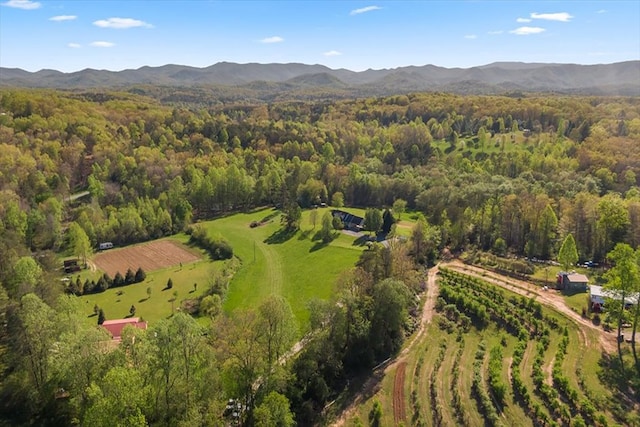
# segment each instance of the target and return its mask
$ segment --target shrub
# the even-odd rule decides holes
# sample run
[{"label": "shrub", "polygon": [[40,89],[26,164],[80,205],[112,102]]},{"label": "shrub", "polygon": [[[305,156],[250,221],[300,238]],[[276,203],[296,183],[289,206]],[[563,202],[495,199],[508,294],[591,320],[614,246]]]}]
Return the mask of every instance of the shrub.
[{"label": "shrub", "polygon": [[144,281],[146,278],[146,274],[142,268],[140,267],[139,267],[136,272],[135,275],[135,283],[138,283]]}]

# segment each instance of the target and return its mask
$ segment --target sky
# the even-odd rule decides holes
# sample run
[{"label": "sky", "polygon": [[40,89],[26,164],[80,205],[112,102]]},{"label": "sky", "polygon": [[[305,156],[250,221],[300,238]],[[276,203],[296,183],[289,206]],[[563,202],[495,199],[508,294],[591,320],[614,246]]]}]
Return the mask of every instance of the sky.
[{"label": "sky", "polygon": [[323,64],[333,69],[344,68],[355,71],[430,64],[450,68],[467,68],[502,61],[590,64],[640,60],[640,0],[612,1],[509,1],[502,0],[404,1],[320,1],[144,0],[0,0],[0,67],[19,68],[32,72],[47,68],[72,73],[87,68],[117,71],[170,64],[206,67],[222,61],[241,63],[288,63]]}]

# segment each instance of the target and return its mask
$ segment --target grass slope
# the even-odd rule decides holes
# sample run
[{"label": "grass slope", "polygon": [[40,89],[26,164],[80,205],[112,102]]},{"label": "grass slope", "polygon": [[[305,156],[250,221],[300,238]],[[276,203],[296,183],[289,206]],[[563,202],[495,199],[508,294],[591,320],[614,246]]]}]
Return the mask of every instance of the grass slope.
[{"label": "grass slope", "polygon": [[[269,208],[248,213],[243,213],[203,223],[211,235],[219,234],[229,240],[242,265],[231,281],[228,293],[224,303],[224,309],[228,312],[238,309],[255,308],[271,294],[282,295],[288,300],[297,319],[303,330],[308,324],[309,315],[306,304],[313,298],[327,299],[334,293],[336,280],[342,272],[354,266],[362,251],[363,247],[354,244],[355,237],[336,232],[336,239],[324,246],[314,239],[315,233],[319,230],[322,216],[328,209],[318,209],[317,221],[315,229],[310,222],[310,211],[303,212],[300,231],[291,236],[281,236],[280,213]],[[265,219],[265,224],[253,228],[249,227],[252,221],[261,221]]]}]

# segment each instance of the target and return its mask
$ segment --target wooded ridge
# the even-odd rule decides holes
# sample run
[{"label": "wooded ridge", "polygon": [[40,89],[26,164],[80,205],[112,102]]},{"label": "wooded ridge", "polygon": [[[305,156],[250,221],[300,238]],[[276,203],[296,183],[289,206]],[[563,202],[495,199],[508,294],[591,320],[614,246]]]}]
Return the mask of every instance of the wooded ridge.
[{"label": "wooded ridge", "polygon": [[233,86],[248,90],[256,97],[267,100],[268,96],[284,92],[294,93],[306,89],[324,89],[327,96],[336,97],[385,95],[418,91],[443,91],[457,93],[484,94],[502,94],[512,92],[554,92],[596,95],[619,95],[634,96],[640,94],[640,61],[593,65],[502,62],[468,68],[446,68],[433,65],[413,66],[356,72],[345,69],[332,69],[319,64],[311,65],[298,63],[244,64],[222,62],[203,68],[171,64],[158,67],[146,67],[116,71],[87,69],[71,73],[49,70],[30,72],[15,68],[0,68],[0,86],[56,88],[69,89],[73,88],[124,87],[139,85],[156,85],[182,87],[205,86]]}]

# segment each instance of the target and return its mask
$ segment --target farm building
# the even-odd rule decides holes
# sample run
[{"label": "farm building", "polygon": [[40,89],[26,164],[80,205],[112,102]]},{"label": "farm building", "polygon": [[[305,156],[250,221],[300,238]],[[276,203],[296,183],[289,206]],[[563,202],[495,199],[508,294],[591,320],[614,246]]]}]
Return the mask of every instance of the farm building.
[{"label": "farm building", "polygon": [[76,259],[71,259],[67,260],[63,260],[63,268],[65,273],[69,273],[76,272],[81,270],[80,266],[78,264],[78,260]]},{"label": "farm building", "polygon": [[576,291],[586,291],[588,287],[588,279],[586,275],[573,272],[559,272],[557,276],[557,288],[560,289]]},{"label": "farm building", "polygon": [[[605,289],[604,290],[601,286],[593,285],[589,287],[590,293],[590,307],[593,312],[600,312],[604,310],[606,300],[610,298],[619,298],[615,293],[609,290]],[[637,301],[638,295],[631,295],[625,298],[625,307],[629,308],[631,306],[635,305]]]},{"label": "farm building", "polygon": [[356,231],[361,231],[364,227],[364,218],[360,217],[344,211],[335,209],[331,211],[332,217],[339,217],[343,224],[345,229]]},{"label": "farm building", "polygon": [[113,341],[120,341],[121,339],[122,332],[125,326],[130,325],[136,328],[146,330],[147,328],[147,322],[141,321],[139,317],[133,317],[131,318],[122,319],[108,320],[104,321],[101,326],[107,330],[111,334]]}]

